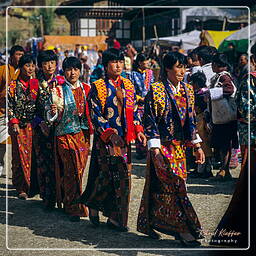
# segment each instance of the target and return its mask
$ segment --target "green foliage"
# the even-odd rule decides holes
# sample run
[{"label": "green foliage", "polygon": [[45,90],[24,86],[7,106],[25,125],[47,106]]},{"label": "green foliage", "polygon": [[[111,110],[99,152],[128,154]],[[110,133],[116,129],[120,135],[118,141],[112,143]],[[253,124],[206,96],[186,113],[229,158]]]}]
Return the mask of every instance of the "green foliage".
[{"label": "green foliage", "polygon": [[8,32],[8,45],[15,45],[16,43],[21,37],[22,36],[21,31],[17,30],[11,30],[9,31]]},{"label": "green foliage", "polygon": [[[39,8],[38,10],[37,8],[34,14],[30,16],[29,21],[34,27],[34,34],[39,37],[43,35],[41,33],[43,32],[44,35],[48,35],[52,32],[54,23],[55,13],[54,14],[55,9],[53,8]],[[47,6],[56,6],[56,0],[47,0],[46,3]],[[43,28],[41,28],[40,20],[40,16],[41,17],[43,24]]]}]

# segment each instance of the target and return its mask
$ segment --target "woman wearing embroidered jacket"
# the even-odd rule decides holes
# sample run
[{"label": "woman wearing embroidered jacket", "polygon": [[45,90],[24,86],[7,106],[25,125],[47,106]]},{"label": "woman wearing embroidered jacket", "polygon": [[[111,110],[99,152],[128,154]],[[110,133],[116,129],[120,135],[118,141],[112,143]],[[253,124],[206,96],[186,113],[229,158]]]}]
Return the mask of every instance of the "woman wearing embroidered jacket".
[{"label": "woman wearing embroidered jacket", "polygon": [[138,231],[146,234],[155,239],[159,239],[159,235],[153,229],[174,236],[182,241],[184,245],[193,247],[201,244],[196,239],[200,239],[200,233],[201,227],[196,214],[187,196],[185,181],[187,176],[186,169],[185,148],[188,146],[194,147],[196,158],[198,163],[204,163],[204,154],[200,146],[201,139],[196,133],[195,127],[194,104],[194,92],[192,86],[182,82],[185,72],[186,57],[182,54],[177,52],[172,52],[165,55],[163,62],[163,77],[162,82],[154,83],[145,100],[145,107],[144,124],[145,134],[148,139],[148,147],[149,151],[148,155],[146,179],[143,195],[139,212],[137,227]]},{"label": "woman wearing embroidered jacket", "polygon": [[80,82],[79,79],[82,66],[80,60],[75,57],[68,57],[63,62],[63,69],[65,76],[65,82],[54,89],[54,95],[52,100],[51,109],[47,114],[49,122],[55,122],[55,165],[56,187],[57,203],[60,208],[63,203],[65,212],[70,215],[70,221],[79,221],[80,217],[84,217],[88,215],[87,209],[83,204],[73,203],[82,195],[82,180],[88,157],[90,137],[88,118],[88,107],[86,101],[86,92],[88,89],[89,85]]},{"label": "woman wearing embroidered jacket", "polygon": [[54,209],[56,202],[56,189],[54,165],[54,128],[47,120],[45,113],[47,108],[46,103],[52,99],[52,95],[54,88],[64,82],[64,77],[56,75],[56,71],[57,67],[58,59],[57,55],[51,50],[47,50],[45,51],[41,51],[38,56],[37,59],[39,70],[37,76],[39,80],[39,94],[37,104],[37,115],[33,125],[35,132],[35,148],[37,165],[38,179],[40,191],[40,196],[43,200],[44,204],[46,210],[50,210]]},{"label": "woman wearing embroidered jacket", "polygon": [[89,96],[89,100],[92,116],[92,120],[95,130],[94,141],[87,185],[86,189],[80,200],[90,208],[89,217],[92,223],[96,226],[100,225],[98,211],[102,211],[104,216],[108,217],[108,227],[123,232],[128,231],[127,225],[130,190],[130,174],[128,170],[126,162],[127,156],[127,147],[133,140],[137,138],[146,145],[146,139],[143,133],[143,129],[140,123],[138,115],[134,110],[136,104],[134,87],[130,80],[120,76],[124,65],[124,56],[118,49],[109,49],[103,53],[102,61],[106,75],[105,79],[99,79],[93,83]]},{"label": "woman wearing embroidered jacket", "polygon": [[36,194],[38,189],[36,175],[36,169],[34,163],[34,149],[33,145],[34,143],[33,138],[34,132],[32,128],[32,123],[36,115],[36,103],[38,92],[38,79],[31,79],[35,71],[35,61],[31,55],[23,55],[19,61],[18,67],[20,68],[20,74],[17,80],[12,81],[9,86],[8,93],[8,108],[9,128],[9,132],[11,136],[12,144],[12,178],[13,184],[19,194],[18,198],[26,200],[28,196],[32,196]]},{"label": "woman wearing embroidered jacket", "polygon": [[[154,81],[154,77],[153,72],[149,67],[149,57],[142,53],[140,53],[136,58],[133,69],[130,79],[134,85],[136,93],[136,97],[138,104],[138,112],[140,116],[141,120],[142,119],[144,112],[144,101],[145,97],[149,90],[151,85]],[[136,143],[136,149],[137,159],[142,159],[146,157],[146,147],[144,147],[138,140]]]}]

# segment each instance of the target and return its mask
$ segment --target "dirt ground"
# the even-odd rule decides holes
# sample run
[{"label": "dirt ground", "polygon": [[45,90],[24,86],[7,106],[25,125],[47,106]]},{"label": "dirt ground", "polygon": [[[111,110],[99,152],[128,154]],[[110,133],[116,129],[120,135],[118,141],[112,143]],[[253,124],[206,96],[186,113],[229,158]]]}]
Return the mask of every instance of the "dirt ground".
[{"label": "dirt ground", "polygon": [[[0,177],[0,255],[30,256],[35,255],[41,256],[48,255],[59,255],[63,256],[70,255],[93,255],[97,256],[108,255],[129,255],[133,256],[156,255],[212,255],[209,249],[209,240],[216,227],[224,213],[231,199],[239,173],[240,168],[232,169],[233,180],[224,183],[218,182],[213,179],[196,179],[189,178],[187,184],[189,197],[198,215],[199,219],[206,234],[206,238],[202,240],[202,245],[198,250],[184,249],[181,244],[172,237],[162,234],[162,239],[157,241],[150,239],[136,231],[137,216],[144,184],[145,160],[138,161],[133,157],[134,161],[133,168],[131,198],[129,216],[129,223],[130,231],[127,233],[120,233],[108,229],[105,224],[106,218],[100,216],[102,225],[97,229],[92,226],[87,218],[82,218],[81,222],[75,223],[70,222],[67,216],[59,209],[49,212],[43,210],[41,199],[37,196],[26,201],[19,200],[11,182],[10,157],[8,157],[8,177]],[[86,184],[87,176],[87,171],[84,180],[84,185]],[[6,182],[8,186],[6,195]],[[8,207],[6,213],[6,201]],[[215,175],[218,170],[214,170]],[[8,226],[5,224],[8,220]]]}]

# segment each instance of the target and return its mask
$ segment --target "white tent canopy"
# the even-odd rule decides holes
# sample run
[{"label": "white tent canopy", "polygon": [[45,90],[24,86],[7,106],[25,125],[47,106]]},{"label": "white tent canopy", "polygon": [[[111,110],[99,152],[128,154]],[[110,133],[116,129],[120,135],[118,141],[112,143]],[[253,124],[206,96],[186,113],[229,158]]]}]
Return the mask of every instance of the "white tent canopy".
[{"label": "white tent canopy", "polygon": [[[158,39],[161,40],[172,42],[182,42],[182,44],[181,48],[185,50],[193,49],[197,47],[199,45],[200,41],[200,37],[199,37],[201,32],[196,30],[182,34],[174,36],[166,37],[162,37]],[[151,39],[151,41],[155,41],[157,39],[153,38],[155,39]]]},{"label": "white tent canopy", "polygon": [[248,16],[248,9],[246,8],[225,8],[201,7],[195,7],[193,8],[187,8],[181,9],[182,29],[183,31],[186,27],[186,24],[190,17],[197,18],[198,18],[204,21],[210,18],[211,17],[213,17],[217,19],[223,19],[224,17],[229,18],[234,18],[239,16],[243,14],[247,14]]},{"label": "white tent canopy", "polygon": [[[252,24],[246,27],[241,29],[233,34],[226,38],[224,39],[228,41],[231,40],[235,40],[248,39],[249,37],[250,36],[250,39],[250,40],[255,42],[256,40],[256,23]],[[250,28],[250,34],[249,36],[249,26]]]}]

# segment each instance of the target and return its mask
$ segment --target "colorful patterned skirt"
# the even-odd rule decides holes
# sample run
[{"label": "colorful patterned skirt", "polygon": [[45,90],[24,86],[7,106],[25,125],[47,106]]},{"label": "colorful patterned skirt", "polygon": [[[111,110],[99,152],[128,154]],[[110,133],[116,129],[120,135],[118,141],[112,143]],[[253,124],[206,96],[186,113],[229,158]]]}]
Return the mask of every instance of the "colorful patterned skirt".
[{"label": "colorful patterned skirt", "polygon": [[128,217],[128,213],[130,197],[131,178],[125,161],[122,156],[111,156],[109,151],[105,144],[99,138],[95,137],[93,146],[88,180],[86,188],[80,200],[82,202],[90,208],[103,212],[103,215],[116,221],[121,226],[127,227]]},{"label": "colorful patterned skirt", "polygon": [[19,134],[14,133],[10,130],[11,139],[12,143],[12,182],[18,193],[24,192],[31,196],[33,196],[38,193],[38,189],[36,168],[35,157],[33,143],[33,130],[30,123],[24,128],[20,128]]},{"label": "colorful patterned skirt", "polygon": [[55,180],[54,157],[54,130],[50,129],[49,136],[45,136],[42,132],[40,127],[38,125],[34,130],[34,141],[36,157],[37,167],[38,179],[38,183],[40,191],[40,196],[43,200],[45,205],[50,207],[54,207],[56,202],[56,184]]},{"label": "colorful patterned skirt", "polygon": [[90,142],[89,132],[80,131],[79,133],[75,134],[69,134],[61,136],[56,136],[55,151],[56,152],[55,159],[56,190],[57,202],[58,208],[62,208],[62,203],[66,213],[72,216],[88,216],[88,212],[87,208],[83,205],[78,203],[72,203],[78,200],[82,193],[82,180],[88,157]]},{"label": "colorful patterned skirt", "polygon": [[141,202],[137,224],[137,230],[145,234],[149,234],[154,229],[167,234],[176,236],[179,233],[190,233],[197,239],[201,237],[201,226],[195,211],[187,195],[185,181],[186,177],[185,150],[184,146],[177,144],[165,144],[161,150],[166,166],[166,168],[162,169],[160,168],[157,160],[152,152],[148,152],[146,179],[145,185]]}]

